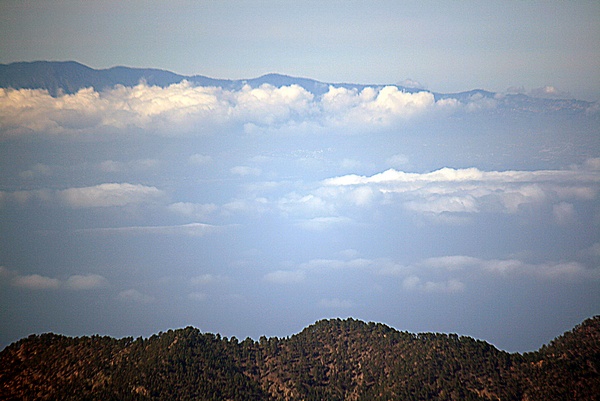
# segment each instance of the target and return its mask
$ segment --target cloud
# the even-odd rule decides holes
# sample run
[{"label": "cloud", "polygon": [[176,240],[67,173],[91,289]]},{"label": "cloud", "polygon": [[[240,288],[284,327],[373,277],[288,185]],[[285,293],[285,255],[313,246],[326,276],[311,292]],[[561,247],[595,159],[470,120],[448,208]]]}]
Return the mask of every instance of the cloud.
[{"label": "cloud", "polygon": [[86,275],[72,275],[66,280],[65,285],[69,288],[76,290],[86,290],[90,289],[101,288],[107,286],[108,282],[103,276],[95,274],[88,274]]},{"label": "cloud", "polygon": [[141,159],[127,162],[121,162],[110,160],[105,160],[99,164],[99,169],[103,172],[110,173],[127,172],[132,170],[139,171],[146,171],[155,169],[162,163],[156,159]]},{"label": "cloud", "polygon": [[575,210],[573,204],[565,202],[561,202],[553,206],[553,215],[555,220],[558,225],[567,225],[573,223],[576,219],[576,215]]},{"label": "cloud", "polygon": [[188,298],[194,301],[203,301],[207,299],[208,297],[209,296],[205,293],[201,292],[192,292],[187,295]]},{"label": "cloud", "polygon": [[219,226],[201,223],[188,223],[190,224],[162,226],[132,226],[116,227],[100,228],[78,229],[77,232],[82,233],[116,234],[130,234],[137,235],[142,234],[165,235],[177,235],[202,236],[222,230],[225,226]]},{"label": "cloud", "polygon": [[575,261],[530,263],[515,259],[481,259],[469,256],[459,255],[449,256],[425,259],[421,262],[416,264],[414,268],[432,268],[458,273],[463,272],[463,274],[476,271],[495,275],[503,277],[517,277],[528,276],[540,279],[549,280],[576,279],[576,280],[587,279],[600,279],[600,269],[596,268],[588,268],[581,263]]},{"label": "cloud", "polygon": [[23,171],[19,173],[19,177],[25,179],[31,179],[42,176],[48,176],[52,174],[53,170],[51,166],[41,163],[37,163],[28,170]]},{"label": "cloud", "polygon": [[200,219],[204,219],[208,216],[214,213],[218,208],[215,204],[203,204],[184,202],[179,202],[171,204],[166,208],[172,212],[186,216],[192,217]]},{"label": "cloud", "polygon": [[263,278],[266,281],[275,284],[290,284],[299,283],[305,280],[305,273],[299,270],[295,271],[278,270],[265,274]]},{"label": "cloud", "polygon": [[402,282],[402,287],[407,290],[412,291],[417,291],[429,293],[451,293],[464,292],[465,286],[460,280],[452,279],[445,281],[422,281],[419,277],[412,275],[405,278]]},{"label": "cloud", "polygon": [[246,166],[236,166],[229,169],[232,174],[243,176],[257,176],[261,174],[261,170],[259,168]]},{"label": "cloud", "polygon": [[[516,259],[484,259],[466,255],[449,255],[440,257],[428,258],[406,264],[387,258],[375,258],[313,259],[298,265],[296,269],[282,272],[283,277],[300,277],[304,280],[310,277],[326,277],[334,281],[343,280],[356,272],[368,283],[367,276],[374,280],[382,280],[386,282],[397,279],[403,289],[428,293],[459,293],[466,289],[466,282],[474,280],[495,281],[499,279],[520,279],[527,277],[543,281],[562,281],[600,280],[600,269],[592,261],[589,267],[579,261],[551,261],[536,263],[529,263]],[[597,245],[593,251],[585,250],[587,256],[592,251],[599,252]]]},{"label": "cloud", "polygon": [[553,86],[548,85],[543,87],[532,89],[529,94],[534,97],[545,98],[571,98],[572,96],[567,92],[559,90]]},{"label": "cloud", "polygon": [[[200,135],[213,133],[215,127],[226,128],[236,127],[250,133],[259,130],[311,131],[338,127],[351,131],[393,124],[433,110],[453,108],[459,103],[453,99],[446,99],[436,102],[432,93],[425,91],[411,93],[400,91],[397,86],[367,87],[360,91],[332,86],[323,96],[316,97],[298,85],[277,87],[267,84],[254,89],[247,85],[238,90],[228,90],[217,87],[200,87],[184,81],[164,88],[141,83],[133,87],[117,86],[98,92],[91,88],[82,89],[76,93],[51,97],[47,91],[38,89],[0,89],[0,130],[3,135],[19,135],[34,132],[52,134],[79,134],[138,131],[163,135],[193,134]],[[202,155],[194,156],[188,161],[203,164],[208,161]]]},{"label": "cloud", "polygon": [[194,165],[203,165],[208,164],[212,162],[212,157],[208,155],[200,154],[192,154],[188,159],[188,163]]},{"label": "cloud", "polygon": [[153,303],[154,297],[142,293],[135,289],[130,289],[119,292],[118,299],[128,302],[143,304]]},{"label": "cloud", "polygon": [[338,216],[331,216],[327,217],[318,217],[302,220],[297,221],[295,225],[306,230],[317,231],[325,230],[331,228],[342,225],[346,225],[352,223],[352,219],[346,217]]},{"label": "cloud", "polygon": [[61,284],[60,280],[36,274],[31,274],[33,275],[15,276],[12,282],[14,286],[35,290],[46,289],[55,289],[60,288]]},{"label": "cloud", "polygon": [[402,167],[409,165],[409,159],[406,155],[402,154],[396,154],[386,159],[386,164],[390,165],[389,166],[397,168]]},{"label": "cloud", "polygon": [[[573,214],[572,208],[565,200],[588,200],[595,199],[600,188],[600,173],[596,170],[581,168],[566,170],[510,171],[484,171],[474,168],[461,169],[443,168],[429,173],[410,173],[391,169],[371,176],[347,175],[325,179],[318,190],[321,207],[339,211],[342,206],[368,206],[378,195],[383,195],[386,203],[399,202],[405,209],[423,214],[459,213],[468,214],[484,212],[517,213],[527,204],[556,203],[554,214],[558,218],[566,218],[568,213]],[[359,189],[364,196],[357,197]]]},{"label": "cloud", "polygon": [[130,204],[136,204],[155,200],[164,197],[164,192],[154,187],[146,186],[138,184],[120,183],[107,183],[94,186],[78,188],[71,188],[57,192],[58,198],[70,207],[78,208],[124,206]]},{"label": "cloud", "polygon": [[8,269],[0,265],[0,279],[7,279],[13,286],[33,290],[37,290],[58,289],[63,288],[75,290],[87,290],[105,287],[108,285],[108,280],[102,276],[97,274],[78,274],[69,276],[64,281],[57,278],[50,277],[37,274],[23,275],[16,271]]},{"label": "cloud", "polygon": [[331,86],[328,92],[323,95],[321,103],[327,125],[350,127],[357,125],[389,125],[399,120],[405,119],[422,113],[432,108],[435,104],[434,95],[426,91],[414,93],[403,92],[395,86],[387,86],[378,90],[368,87],[359,92],[357,89],[338,88]]},{"label": "cloud", "polygon": [[223,279],[222,278],[221,276],[216,276],[212,274],[203,274],[198,276],[192,277],[189,282],[193,285],[206,285],[214,283]]},{"label": "cloud", "polygon": [[347,309],[352,307],[353,306],[353,302],[349,300],[335,298],[329,299],[325,298],[327,299],[321,299],[318,304],[320,306],[324,308],[333,309]]}]

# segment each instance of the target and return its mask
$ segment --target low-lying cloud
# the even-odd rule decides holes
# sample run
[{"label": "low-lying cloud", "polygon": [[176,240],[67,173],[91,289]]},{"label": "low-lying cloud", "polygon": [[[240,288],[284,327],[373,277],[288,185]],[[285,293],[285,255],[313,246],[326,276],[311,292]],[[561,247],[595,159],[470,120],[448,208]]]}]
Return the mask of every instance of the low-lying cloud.
[{"label": "low-lying cloud", "polygon": [[153,202],[160,200],[165,197],[165,193],[155,187],[138,184],[122,183],[105,183],[92,186],[68,188],[63,190],[55,190],[45,189],[4,192],[0,191],[0,201],[11,201],[22,204],[33,201],[60,204],[71,208],[80,209],[84,208],[119,207],[134,204]]},{"label": "low-lying cloud", "polygon": [[348,131],[387,126],[433,110],[454,110],[460,103],[454,99],[435,100],[432,93],[425,91],[410,93],[401,91],[395,86],[387,86],[380,88],[367,87],[362,90],[342,88],[331,86],[328,92],[318,97],[297,85],[278,87],[266,84],[254,89],[247,85],[238,90],[229,90],[217,87],[200,87],[185,81],[164,88],[141,83],[133,87],[118,86],[99,92],[90,87],[73,94],[65,94],[54,97],[42,89],[0,89],[0,128],[3,136],[29,133],[70,134],[123,131],[135,129],[163,135],[175,135],[181,133],[203,134],[212,132],[214,128],[238,127],[250,132],[263,129],[316,130],[323,128],[341,128]]},{"label": "low-lying cloud", "polygon": [[[510,171],[483,171],[476,168],[459,169],[443,168],[429,173],[409,173],[392,169],[370,176],[348,175],[327,179],[322,182],[322,187],[315,191],[323,204],[332,207],[339,199],[346,199],[346,203],[356,206],[368,206],[376,193],[385,203],[400,202],[405,209],[418,213],[429,214],[495,212],[512,214],[519,212],[524,205],[548,203],[555,203],[554,212],[557,223],[567,223],[574,213],[573,206],[566,200],[591,200],[596,199],[600,186],[600,171],[593,169],[579,168],[564,170]],[[590,162],[585,166],[594,164]]]},{"label": "low-lying cloud", "polygon": [[96,274],[77,274],[68,276],[65,280],[53,277],[45,276],[38,274],[22,274],[16,270],[12,270],[0,265],[0,280],[5,280],[15,287],[31,290],[55,290],[63,288],[73,290],[88,290],[102,288],[108,286],[108,280],[103,276]]}]

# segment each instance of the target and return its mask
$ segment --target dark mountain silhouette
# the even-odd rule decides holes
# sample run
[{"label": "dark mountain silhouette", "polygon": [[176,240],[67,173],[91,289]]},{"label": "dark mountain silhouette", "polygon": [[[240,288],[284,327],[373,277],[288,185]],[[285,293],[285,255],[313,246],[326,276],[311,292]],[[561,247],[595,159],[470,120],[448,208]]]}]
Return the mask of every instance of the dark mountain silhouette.
[{"label": "dark mountain silhouette", "polygon": [[452,334],[401,332],[379,323],[366,323],[352,319],[323,320],[286,339],[260,337],[259,342],[248,338],[240,342],[234,337],[228,339],[190,327],[160,333],[149,338],[69,337],[53,334],[33,335],[10,345],[0,352],[0,400],[60,399],[65,400],[380,400],[596,400],[600,392],[600,316],[586,321],[535,352],[523,354],[500,351],[486,342]]},{"label": "dark mountain silhouette", "polygon": [[[227,89],[239,89],[247,84],[254,88],[266,83],[278,87],[297,84],[317,96],[327,93],[330,85],[361,91],[365,86],[380,88],[384,86],[380,84],[326,83],[311,79],[294,77],[280,74],[267,74],[257,78],[233,80],[212,78],[201,75],[186,76],[159,69],[133,68],[120,66],[107,69],[93,69],[77,62],[71,61],[61,62],[37,61],[33,62],[19,62],[8,64],[0,64],[0,87],[18,89],[46,89],[53,97],[62,93],[71,94],[83,88],[93,87],[98,92],[116,85],[133,86],[141,82],[162,87],[186,80],[197,86],[215,86]],[[478,89],[463,92],[447,94],[432,92],[436,100],[452,98],[464,103],[482,99],[487,99],[497,103],[502,110],[534,112],[554,112],[558,111],[585,112],[593,103],[571,99],[540,99],[521,94],[500,96],[493,92]],[[424,90],[395,85],[402,91],[412,93]]]}]

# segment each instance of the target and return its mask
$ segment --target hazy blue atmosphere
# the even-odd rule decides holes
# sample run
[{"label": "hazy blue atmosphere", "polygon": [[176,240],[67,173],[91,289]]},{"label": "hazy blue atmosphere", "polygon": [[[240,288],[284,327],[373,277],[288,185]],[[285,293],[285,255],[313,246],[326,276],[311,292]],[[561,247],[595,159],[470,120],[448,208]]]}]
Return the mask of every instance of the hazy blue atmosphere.
[{"label": "hazy blue atmosphere", "polygon": [[[481,338],[509,351],[533,350],[600,311],[600,61],[600,4],[596,2],[352,2],[152,2],[4,1],[0,3],[0,63],[39,60],[75,60],[96,69],[114,66],[149,67],[219,78],[248,79],[275,72],[332,83],[378,84],[359,90],[332,85],[317,95],[297,85],[228,88],[200,87],[186,81],[163,88],[145,84],[93,89],[53,97],[45,90],[0,90],[0,347],[30,334],[50,331],[72,335],[143,336],[188,325],[229,337],[289,336],[321,318],[346,317],[382,322],[400,330],[450,332]],[[512,109],[500,106],[507,95],[523,94],[542,99],[581,99],[577,110]],[[496,92],[493,96],[437,97],[430,93],[454,93],[477,88]],[[421,89],[402,92],[394,84]]]}]

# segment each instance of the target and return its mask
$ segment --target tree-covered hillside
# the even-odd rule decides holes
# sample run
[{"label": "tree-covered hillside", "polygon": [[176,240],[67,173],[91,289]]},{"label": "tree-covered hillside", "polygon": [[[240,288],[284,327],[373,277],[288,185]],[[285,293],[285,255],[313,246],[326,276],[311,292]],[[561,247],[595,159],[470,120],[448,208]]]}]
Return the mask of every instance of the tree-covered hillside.
[{"label": "tree-covered hillside", "polygon": [[600,317],[593,317],[535,352],[522,355],[503,352],[485,342],[455,335],[429,333],[415,334],[398,331],[382,324],[337,319],[319,321],[293,336],[283,339],[262,337],[259,341],[228,339],[190,327],[158,334],[146,339],[115,338],[97,336],[74,338],[52,334],[34,335],[10,345],[0,353],[0,399],[131,400],[596,400],[600,391]]}]

